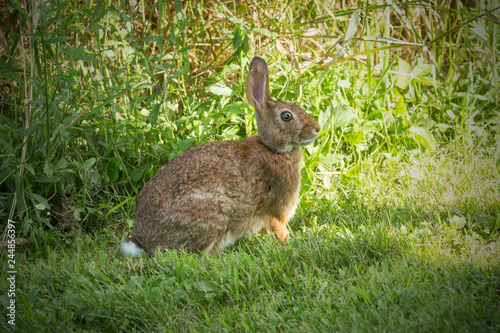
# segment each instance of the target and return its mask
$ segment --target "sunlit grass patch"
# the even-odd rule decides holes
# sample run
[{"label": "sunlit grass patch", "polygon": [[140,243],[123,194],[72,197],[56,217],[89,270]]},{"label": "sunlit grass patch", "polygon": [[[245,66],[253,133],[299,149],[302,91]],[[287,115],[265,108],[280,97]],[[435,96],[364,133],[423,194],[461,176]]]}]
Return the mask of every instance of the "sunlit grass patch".
[{"label": "sunlit grass patch", "polygon": [[479,252],[473,250],[487,244],[470,243],[467,235],[456,236],[447,231],[445,235],[430,225],[426,232],[424,222],[419,229],[401,228],[375,210],[366,211],[362,217],[354,210],[339,211],[341,218],[357,222],[350,225],[333,220],[325,224],[307,227],[295,227],[288,245],[282,245],[271,236],[258,235],[241,241],[235,246],[215,255],[196,255],[175,251],[131,259],[123,256],[117,248],[119,238],[78,236],[78,245],[58,247],[35,260],[23,259],[19,271],[20,327],[41,327],[101,330],[105,331],[125,329],[170,331],[241,330],[262,331],[279,329],[294,330],[426,330],[438,329],[448,331],[465,329],[492,330],[500,324],[493,306],[499,302],[498,254],[492,246],[486,261],[476,261]]}]

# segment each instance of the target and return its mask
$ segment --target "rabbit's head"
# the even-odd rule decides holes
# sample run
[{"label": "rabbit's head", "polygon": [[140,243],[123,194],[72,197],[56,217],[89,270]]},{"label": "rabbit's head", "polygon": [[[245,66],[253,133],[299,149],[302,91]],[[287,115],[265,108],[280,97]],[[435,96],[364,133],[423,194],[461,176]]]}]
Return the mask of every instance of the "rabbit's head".
[{"label": "rabbit's head", "polygon": [[269,74],[267,64],[262,58],[254,57],[250,64],[249,71],[246,81],[246,96],[250,105],[255,108],[258,131],[258,135],[262,141],[268,148],[277,153],[285,153],[298,148],[312,143],[318,135],[321,128],[318,122],[310,116],[301,108],[294,104],[272,99],[269,95]]}]

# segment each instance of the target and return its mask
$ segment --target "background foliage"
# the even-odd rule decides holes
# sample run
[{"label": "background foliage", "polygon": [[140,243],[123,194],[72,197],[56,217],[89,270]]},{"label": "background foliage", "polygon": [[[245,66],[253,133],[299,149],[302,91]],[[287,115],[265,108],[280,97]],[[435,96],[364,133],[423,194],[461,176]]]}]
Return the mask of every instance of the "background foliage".
[{"label": "background foliage", "polygon": [[[249,61],[255,55],[265,58],[270,67],[272,96],[297,103],[321,122],[322,130],[314,144],[304,149],[303,182],[299,215],[290,223],[302,250],[316,260],[313,244],[318,236],[321,243],[340,233],[360,232],[362,242],[346,247],[381,258],[403,244],[437,244],[431,252],[472,262],[475,267],[497,267],[492,276],[498,280],[500,149],[500,82],[499,1],[291,1],[109,1],[18,0],[1,3],[0,54],[0,229],[4,230],[8,219],[16,221],[18,238],[28,239],[25,256],[56,261],[49,248],[66,248],[85,234],[109,236],[102,242],[115,249],[117,240],[127,233],[133,224],[136,194],[163,164],[195,144],[211,141],[237,140],[256,134],[254,114],[244,98],[244,81]],[[371,256],[368,261],[336,263],[341,271],[375,262]],[[78,282],[78,278],[62,270],[60,279]],[[144,268],[121,267],[116,270],[136,273]],[[235,268],[245,264],[247,257],[235,259]],[[96,286],[108,279],[91,275]],[[215,288],[209,283],[185,288]],[[198,269],[212,260],[204,258]],[[389,234],[378,234],[380,228]]]},{"label": "background foliage", "polygon": [[[406,182],[417,173],[430,174],[433,166],[482,157],[493,159],[484,167],[496,176],[500,158],[499,119],[498,21],[494,3],[479,2],[477,7],[463,2],[355,3],[345,6],[335,2],[292,2],[235,3],[216,1],[138,3],[134,1],[115,3],[97,2],[19,1],[3,4],[2,54],[1,148],[2,162],[0,167],[2,223],[10,218],[20,222],[20,236],[25,237],[60,225],[62,229],[80,226],[86,230],[105,225],[127,225],[132,222],[136,193],[161,165],[193,145],[209,141],[243,138],[256,133],[254,117],[244,98],[243,84],[247,65],[253,55],[264,56],[270,65],[272,94],[278,98],[297,102],[319,120],[324,130],[314,145],[306,149],[303,193],[305,202],[323,207],[337,205],[349,195],[351,181],[362,181],[359,175],[372,174],[377,179],[386,170],[405,162],[409,168],[399,170],[399,181]],[[467,206],[467,194],[459,195],[448,205],[436,190],[436,206]],[[34,207],[43,203],[53,214],[49,217]],[[457,176],[464,179],[469,176],[459,170]]]}]

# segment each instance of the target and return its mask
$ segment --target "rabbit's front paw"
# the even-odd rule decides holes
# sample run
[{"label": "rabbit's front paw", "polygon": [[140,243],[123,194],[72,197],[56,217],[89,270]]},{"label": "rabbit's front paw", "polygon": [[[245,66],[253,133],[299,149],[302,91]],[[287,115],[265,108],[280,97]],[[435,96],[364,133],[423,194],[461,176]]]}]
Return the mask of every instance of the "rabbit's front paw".
[{"label": "rabbit's front paw", "polygon": [[271,216],[270,220],[269,229],[272,231],[274,231],[276,239],[283,243],[286,243],[289,237],[289,232],[287,228],[286,221],[281,221]]}]

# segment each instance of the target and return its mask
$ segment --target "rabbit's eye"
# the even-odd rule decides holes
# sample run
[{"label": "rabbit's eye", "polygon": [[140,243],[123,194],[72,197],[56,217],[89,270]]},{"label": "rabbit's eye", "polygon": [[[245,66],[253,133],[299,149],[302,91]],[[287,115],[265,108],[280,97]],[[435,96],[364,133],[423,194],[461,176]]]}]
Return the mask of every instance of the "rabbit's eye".
[{"label": "rabbit's eye", "polygon": [[291,121],[293,117],[291,112],[287,111],[285,111],[281,113],[281,118],[284,122],[288,122]]}]

